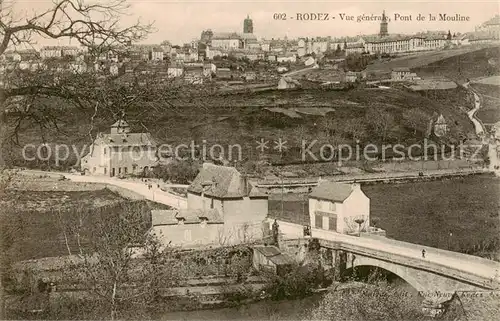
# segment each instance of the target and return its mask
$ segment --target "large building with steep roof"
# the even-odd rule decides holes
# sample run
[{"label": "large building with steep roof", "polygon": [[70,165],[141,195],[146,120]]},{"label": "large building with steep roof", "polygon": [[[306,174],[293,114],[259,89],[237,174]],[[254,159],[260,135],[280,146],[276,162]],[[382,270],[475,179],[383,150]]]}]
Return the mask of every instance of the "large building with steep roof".
[{"label": "large building with steep roof", "polygon": [[90,152],[81,159],[81,169],[87,173],[93,175],[102,175],[111,177],[132,174],[138,174],[148,171],[157,164],[157,144],[150,133],[132,133],[129,124],[123,120],[119,120],[112,125],[109,134],[99,133],[90,148]]},{"label": "large building with steep roof", "polygon": [[262,238],[263,232],[263,225],[268,213],[268,196],[258,190],[258,188],[249,182],[246,176],[238,172],[236,168],[216,165],[209,163],[204,163],[202,168],[197,176],[188,189],[188,210],[195,210],[199,209],[204,211],[214,209],[216,209],[223,219],[226,237],[234,242],[240,242],[245,240]]}]

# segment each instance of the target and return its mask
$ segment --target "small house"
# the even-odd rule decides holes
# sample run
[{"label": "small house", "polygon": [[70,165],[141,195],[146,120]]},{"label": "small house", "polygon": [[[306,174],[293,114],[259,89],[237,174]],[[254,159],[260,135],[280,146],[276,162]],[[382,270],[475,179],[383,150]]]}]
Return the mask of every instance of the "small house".
[{"label": "small house", "polygon": [[347,184],[328,181],[324,181],[312,190],[309,196],[309,211],[311,226],[315,228],[333,231],[346,234],[368,230],[370,215],[370,200],[363,192],[359,184]]},{"label": "small house", "polygon": [[179,210],[151,210],[151,232],[158,237],[162,244],[174,246],[187,246],[187,247],[218,244],[223,231],[223,221],[217,209],[183,209]]},{"label": "small house", "polygon": [[253,267],[258,271],[268,271],[278,275],[282,275],[286,274],[290,270],[294,263],[293,258],[287,254],[283,254],[277,247],[274,246],[258,245],[253,247]]},{"label": "small house", "polygon": [[281,78],[278,83],[278,89],[280,90],[297,88],[300,87],[300,82],[290,77],[281,77]]},{"label": "small house", "polygon": [[448,126],[443,115],[441,113],[437,119],[434,125],[434,134],[438,137],[444,136],[448,131]]},{"label": "small house", "polygon": [[263,228],[265,220],[268,214],[268,196],[260,191],[255,185],[249,182],[247,177],[241,174],[233,167],[216,165],[209,163],[204,163],[202,168],[199,173],[188,188],[187,205],[188,209],[217,209],[223,219],[224,223],[225,235],[229,243],[247,242],[251,239],[261,239],[263,235]]},{"label": "small house", "polygon": [[216,72],[216,75],[218,79],[233,79],[234,77],[232,71],[228,68],[218,68]]}]

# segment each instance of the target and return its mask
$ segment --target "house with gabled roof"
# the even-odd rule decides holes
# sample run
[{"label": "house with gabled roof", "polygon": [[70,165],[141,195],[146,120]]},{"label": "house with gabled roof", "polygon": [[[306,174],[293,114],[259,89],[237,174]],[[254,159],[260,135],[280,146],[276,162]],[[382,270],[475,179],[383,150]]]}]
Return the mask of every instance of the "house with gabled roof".
[{"label": "house with gabled roof", "polygon": [[224,222],[217,209],[181,209],[177,210],[151,210],[151,232],[158,237],[162,244],[176,246],[216,245],[220,242],[220,238],[224,231]]},{"label": "house with gabled roof", "polygon": [[201,209],[202,211],[216,209],[221,216],[224,222],[224,227],[228,243],[234,243],[246,241],[250,239],[260,239],[263,235],[264,222],[267,217],[268,211],[268,195],[259,191],[258,188],[249,182],[246,176],[240,173],[233,167],[215,165],[210,163],[204,163],[202,168],[197,176],[188,188],[188,194],[187,201],[189,210]]},{"label": "house with gabled roof", "polygon": [[81,170],[92,175],[102,175],[111,177],[132,174],[139,174],[148,171],[157,164],[158,160],[157,153],[157,144],[150,133],[132,133],[129,124],[124,120],[119,120],[111,126],[110,134],[99,133],[90,147],[90,152],[81,159]]},{"label": "house with gabled roof", "polygon": [[328,181],[324,181],[312,190],[309,196],[309,211],[311,227],[315,228],[328,230],[340,233],[353,233],[368,230],[370,215],[370,200],[363,192],[359,184],[350,184]]}]

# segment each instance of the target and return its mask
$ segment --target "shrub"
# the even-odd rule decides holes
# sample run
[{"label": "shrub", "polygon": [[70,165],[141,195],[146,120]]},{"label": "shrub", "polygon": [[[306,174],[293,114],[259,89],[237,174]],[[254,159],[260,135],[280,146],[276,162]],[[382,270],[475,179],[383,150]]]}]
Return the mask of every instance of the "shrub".
[{"label": "shrub", "polygon": [[376,286],[365,286],[362,288],[352,288],[328,293],[316,309],[312,310],[308,319],[319,320],[350,320],[354,321],[371,320],[431,320],[431,318],[425,316],[422,312],[420,304],[417,299],[401,289],[387,285],[380,284]]}]

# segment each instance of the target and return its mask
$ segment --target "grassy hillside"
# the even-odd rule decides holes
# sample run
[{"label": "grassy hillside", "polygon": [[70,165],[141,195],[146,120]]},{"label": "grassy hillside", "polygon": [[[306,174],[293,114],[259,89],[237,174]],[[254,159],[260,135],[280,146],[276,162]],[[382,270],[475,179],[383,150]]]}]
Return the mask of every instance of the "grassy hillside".
[{"label": "grassy hillside", "polygon": [[[474,53],[479,51],[480,52],[493,50],[498,50],[498,47],[480,46],[468,46],[466,47],[462,47],[444,50],[417,53],[391,59],[384,59],[376,61],[367,66],[366,71],[368,72],[383,73],[390,72],[393,68],[402,67],[407,67],[411,69],[415,69],[429,66],[429,71],[432,71],[439,66],[439,62],[444,61],[452,61],[460,56],[465,56],[470,54],[475,55]],[[471,68],[475,65],[472,65]]]},{"label": "grassy hillside", "polygon": [[482,104],[481,108],[478,112],[477,115],[486,125],[493,124],[500,121],[500,86],[487,84],[473,83],[472,86],[481,96],[482,100]]},{"label": "grassy hillside", "polygon": [[420,67],[414,67],[412,70],[422,77],[433,76],[440,76],[448,78],[458,82],[464,82],[468,79],[496,75],[500,75],[500,64],[498,61],[500,54],[500,47],[496,46],[497,47],[489,47],[474,51],[464,53],[436,61]]},{"label": "grassy hillside", "polygon": [[[316,90],[276,91],[207,97],[201,106],[196,102],[186,102],[173,108],[165,108],[160,111],[138,107],[127,114],[127,119],[136,131],[149,130],[159,142],[173,145],[188,144],[193,140],[199,145],[204,139],[208,148],[216,143],[225,146],[232,144],[241,144],[244,158],[255,159],[259,156],[255,148],[255,142],[262,138],[270,141],[266,154],[273,158],[293,160],[299,158],[302,139],[309,141],[316,139],[320,142],[326,142],[336,145],[342,143],[351,143],[357,138],[361,144],[400,143],[413,143],[423,138],[428,126],[428,119],[442,113],[450,124],[451,134],[444,140],[451,140],[472,131],[472,126],[460,108],[467,108],[467,102],[454,98],[464,96],[463,89],[456,89],[441,94],[443,99],[436,101],[436,95],[428,96],[398,89],[380,90],[354,89],[347,91],[328,91]],[[89,132],[90,128],[89,120],[68,112],[64,115],[65,121],[59,124],[60,132],[45,132],[46,141],[56,143],[75,144],[80,147],[90,142]],[[8,162],[19,161],[21,157],[21,145],[28,143],[42,143],[38,128],[24,128],[20,137],[20,147],[13,144],[4,147],[4,159]],[[98,131],[108,131],[112,120],[96,120],[92,132],[93,136]],[[273,141],[279,138],[286,140],[288,149],[283,154],[273,150]],[[407,112],[413,109],[423,115],[413,127],[409,125]],[[389,115],[386,130],[383,135],[380,130],[380,115]],[[267,110],[276,107],[282,108],[281,112]],[[298,110],[292,117],[288,110]],[[327,114],[323,108],[335,109]]]}]

